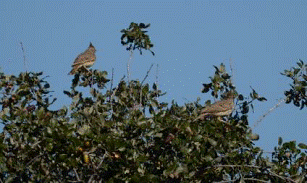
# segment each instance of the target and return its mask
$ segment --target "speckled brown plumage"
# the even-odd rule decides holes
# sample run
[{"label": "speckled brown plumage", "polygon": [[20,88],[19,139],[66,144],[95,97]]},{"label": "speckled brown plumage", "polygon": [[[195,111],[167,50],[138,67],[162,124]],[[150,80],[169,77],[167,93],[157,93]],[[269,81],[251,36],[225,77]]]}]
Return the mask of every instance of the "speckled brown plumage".
[{"label": "speckled brown plumage", "polygon": [[92,66],[95,62],[96,60],[96,56],[95,54],[96,50],[94,46],[93,46],[91,42],[90,44],[87,50],[86,50],[82,53],[78,55],[78,56],[75,60],[72,65],[72,69],[69,74],[72,75],[76,73],[77,73],[78,69],[83,66],[83,67],[87,68]]},{"label": "speckled brown plumage", "polygon": [[207,116],[228,116],[231,114],[234,109],[234,102],[235,94],[232,92],[227,93],[227,94],[225,99],[218,101],[202,109],[201,114],[197,119],[204,119],[206,115]]}]

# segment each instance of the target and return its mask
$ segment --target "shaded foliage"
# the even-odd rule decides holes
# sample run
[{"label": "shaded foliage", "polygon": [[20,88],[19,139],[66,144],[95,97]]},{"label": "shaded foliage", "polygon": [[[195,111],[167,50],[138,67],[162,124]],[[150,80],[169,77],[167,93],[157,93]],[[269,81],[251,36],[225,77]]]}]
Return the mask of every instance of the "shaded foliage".
[{"label": "shaded foliage", "polygon": [[[300,149],[292,142],[281,144],[275,150],[272,162],[262,156],[262,149],[254,147],[248,125],[238,114],[246,115],[244,107],[239,107],[234,116],[225,122],[214,119],[207,121],[194,121],[201,107],[198,102],[190,103],[180,106],[174,102],[170,105],[158,101],[159,97],[163,95],[156,85],[142,84],[138,81],[127,82],[123,80],[114,88],[106,89],[106,85],[109,81],[106,72],[95,70],[74,75],[70,91],[63,92],[73,100],[68,110],[65,106],[56,111],[49,110],[50,86],[45,80],[40,78],[43,73],[22,73],[18,76],[7,76],[2,73],[0,78],[1,100],[2,109],[0,115],[1,122],[4,126],[0,143],[0,177],[3,182],[96,182],[100,181],[107,182],[193,182],[232,181],[236,182],[242,180],[284,182],[294,180],[306,180],[306,175],[302,173],[306,170],[306,145],[299,144]],[[90,96],[85,96],[78,90],[81,86],[90,89]],[[230,84],[229,77],[220,81],[226,83],[223,89],[236,88]],[[239,94],[238,101],[245,102],[245,97]],[[256,98],[254,89],[251,95]],[[216,83],[207,84],[213,87]]]},{"label": "shaded foliage", "polygon": [[284,75],[292,80],[292,84],[290,84],[291,89],[287,91],[284,92],[284,93],[286,97],[286,103],[290,103],[293,102],[293,103],[296,107],[300,107],[300,109],[303,109],[307,104],[306,88],[307,84],[307,72],[306,74],[307,68],[305,63],[301,60],[298,61],[300,62],[297,62],[298,67],[293,67],[289,70],[286,70],[282,73],[280,74]]},{"label": "shaded foliage", "polygon": [[149,32],[144,30],[149,27],[150,27],[150,24],[145,25],[144,23],[139,23],[139,24],[132,22],[129,27],[129,28],[121,30],[121,33],[123,33],[121,37],[121,43],[124,47],[125,46],[127,45],[126,49],[129,51],[132,51],[136,49],[139,50],[139,51],[142,56],[142,49],[149,50],[154,56],[155,54],[154,52],[150,50],[154,45],[151,42],[150,37],[145,33]]},{"label": "shaded foliage", "polygon": [[[18,76],[4,74],[0,72],[0,123],[5,126],[0,134],[0,182],[245,182],[306,182],[307,157],[306,157],[307,145],[301,143],[297,145],[295,141],[283,143],[281,137],[270,161],[263,156],[263,151],[252,142],[259,139],[259,135],[253,134],[248,124],[248,115],[254,101],[265,101],[265,97],[260,97],[253,88],[249,97],[238,94],[236,102],[236,110],[225,122],[214,118],[207,120],[195,120],[203,106],[198,101],[180,106],[174,101],[170,104],[160,101],[159,97],[164,96],[156,84],[152,85],[134,80],[126,82],[123,78],[115,88],[108,78],[106,71],[84,69],[74,75],[70,90],[63,91],[65,95],[71,99],[71,103],[69,107],[64,106],[57,110],[50,110],[50,107],[56,99],[52,98],[50,86],[41,73],[22,73]],[[130,28],[122,30],[123,35],[121,39],[123,45],[128,45],[127,50],[149,50],[153,46],[145,30],[150,25],[131,23]],[[227,73],[222,63],[219,68],[215,66],[215,75],[210,78],[211,82],[203,85],[203,93],[211,92],[213,97],[222,99],[227,91],[236,90],[231,81],[231,77]],[[298,101],[305,98],[303,87],[296,89],[297,85],[305,86],[304,82],[295,80],[298,71],[286,71],[286,75],[295,81],[291,95],[287,95],[291,100],[298,96]],[[80,88],[89,90],[88,96],[81,92]],[[304,68],[301,61],[299,67]]]}]

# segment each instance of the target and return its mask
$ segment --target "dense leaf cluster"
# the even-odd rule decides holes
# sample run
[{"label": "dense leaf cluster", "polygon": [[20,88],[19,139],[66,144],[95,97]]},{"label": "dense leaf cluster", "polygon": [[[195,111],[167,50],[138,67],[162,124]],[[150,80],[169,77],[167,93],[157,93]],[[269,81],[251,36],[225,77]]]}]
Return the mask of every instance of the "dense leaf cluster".
[{"label": "dense leaf cluster", "polygon": [[[300,143],[298,148],[294,142],[284,143],[280,142],[273,155],[271,161],[263,157],[263,151],[253,145],[253,136],[248,125],[246,107],[257,97],[247,102],[243,96],[239,95],[237,102],[238,107],[234,115],[225,121],[221,121],[214,118],[206,121],[194,120],[202,106],[198,102],[190,103],[180,106],[174,102],[169,105],[158,100],[163,95],[154,83],[152,86],[134,80],[129,82],[122,79],[116,87],[107,89],[109,82],[106,71],[95,70],[88,72],[82,72],[74,76],[70,90],[63,92],[73,100],[70,106],[53,111],[48,108],[55,99],[51,100],[49,84],[41,77],[42,73],[22,73],[17,77],[0,74],[1,109],[0,116],[0,121],[4,126],[3,131],[0,135],[0,181],[5,182],[175,182],[199,182],[244,181],[255,182],[260,181],[283,182],[306,181],[306,145]],[[229,81],[230,77],[225,77],[206,86],[215,86],[219,83],[224,86],[214,91],[221,94],[230,88],[235,89]],[[77,89],[88,88],[90,93],[87,97]],[[251,96],[257,96],[254,90]],[[221,72],[216,74],[225,74]]]},{"label": "dense leaf cluster", "polygon": [[[0,122],[4,127],[0,135],[0,182],[116,182],[307,182],[307,160],[306,155],[307,145],[301,143],[297,145],[295,141],[283,143],[281,137],[270,159],[264,157],[262,150],[254,145],[253,141],[259,139],[259,135],[253,133],[248,124],[248,114],[255,100],[266,101],[253,88],[249,98],[239,94],[236,100],[236,109],[232,115],[222,120],[212,117],[201,120],[197,118],[203,106],[198,101],[181,106],[174,102],[170,104],[159,101],[163,94],[156,84],[152,85],[135,80],[129,81],[121,80],[117,86],[113,87],[113,80],[107,79],[107,72],[103,71],[83,69],[73,77],[71,89],[63,92],[71,99],[70,107],[64,106],[57,110],[49,110],[56,99],[52,98],[50,86],[41,73],[22,73],[18,76],[4,74],[0,72]],[[145,30],[150,25],[131,23],[130,28],[122,30],[121,40],[123,45],[128,45],[127,50],[132,51],[138,49],[142,54],[142,49],[149,50],[153,46]],[[303,107],[306,103],[305,89],[307,77],[304,73],[306,67],[301,60],[294,71],[285,71],[285,75],[293,79],[294,83],[291,90],[286,92],[287,102],[294,101],[295,105]],[[209,84],[204,84],[203,93],[211,92],[213,97],[222,99],[229,90],[236,91],[222,63],[219,67],[214,66],[216,71]],[[90,94],[84,94],[81,90],[88,90]],[[296,79],[301,76],[303,80]],[[211,100],[205,103],[210,104]]]},{"label": "dense leaf cluster", "polygon": [[127,45],[126,50],[131,51],[135,50],[135,49],[139,50],[139,51],[142,56],[142,49],[149,50],[154,56],[155,54],[154,52],[150,50],[154,45],[151,42],[150,38],[146,33],[148,32],[143,29],[150,27],[150,24],[145,25],[144,23],[137,24],[137,23],[132,22],[129,27],[129,28],[121,30],[121,33],[123,33],[121,37],[121,44],[125,46]]},{"label": "dense leaf cluster", "polygon": [[307,72],[306,74],[307,69],[307,65],[301,60],[298,61],[300,62],[297,62],[298,67],[293,67],[289,70],[285,70],[284,73],[280,73],[292,79],[291,89],[289,91],[285,91],[286,101],[286,103],[290,103],[293,102],[293,103],[296,107],[300,107],[300,109],[303,109],[306,105],[307,107],[307,98],[306,94],[307,80]]}]

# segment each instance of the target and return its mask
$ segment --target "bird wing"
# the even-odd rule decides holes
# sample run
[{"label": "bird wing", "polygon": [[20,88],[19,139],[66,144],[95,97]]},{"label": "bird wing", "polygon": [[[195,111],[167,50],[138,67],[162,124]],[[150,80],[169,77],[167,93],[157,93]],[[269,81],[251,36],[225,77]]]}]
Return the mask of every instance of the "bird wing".
[{"label": "bird wing", "polygon": [[88,50],[87,50],[83,53],[79,54],[75,60],[72,65],[72,67],[77,66],[84,63],[86,60],[90,59],[90,53],[89,55]]},{"label": "bird wing", "polygon": [[203,113],[212,113],[221,112],[228,111],[231,106],[232,99],[228,99],[224,100],[218,101],[209,106],[205,107],[202,112]]}]

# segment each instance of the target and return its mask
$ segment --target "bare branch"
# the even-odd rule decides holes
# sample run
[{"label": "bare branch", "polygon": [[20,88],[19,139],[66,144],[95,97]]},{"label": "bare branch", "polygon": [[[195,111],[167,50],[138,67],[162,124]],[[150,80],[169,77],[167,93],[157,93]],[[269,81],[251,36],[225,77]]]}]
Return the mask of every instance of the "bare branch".
[{"label": "bare branch", "polygon": [[76,168],[73,168],[75,175],[76,173],[77,181],[81,181],[78,174],[76,170]]},{"label": "bare branch", "polygon": [[151,64],[150,68],[148,69],[150,70],[148,70],[146,75],[141,83],[141,87],[143,83],[149,75],[150,72],[153,66],[153,64]]},{"label": "bare branch", "polygon": [[22,42],[20,42],[21,47],[23,54],[24,64],[24,68],[26,71],[27,73],[28,68],[27,70],[26,61],[26,60],[24,48]]},{"label": "bare branch", "polygon": [[40,154],[42,155],[39,155],[35,157],[26,164],[26,168],[28,166],[34,161],[38,158],[44,155],[45,154]]},{"label": "bare branch", "polygon": [[276,173],[269,170],[267,171],[274,176],[275,176],[281,179],[290,181],[295,183],[297,182],[289,178],[281,176],[277,174]]},{"label": "bare branch", "polygon": [[280,100],[278,100],[280,101],[265,113],[261,116],[259,118],[255,123],[252,129],[253,130],[256,128],[265,117],[278,107],[284,102],[285,102],[285,98]]}]

